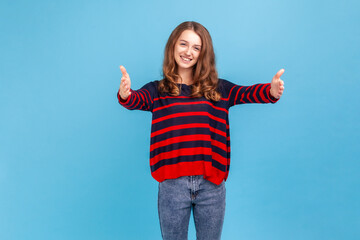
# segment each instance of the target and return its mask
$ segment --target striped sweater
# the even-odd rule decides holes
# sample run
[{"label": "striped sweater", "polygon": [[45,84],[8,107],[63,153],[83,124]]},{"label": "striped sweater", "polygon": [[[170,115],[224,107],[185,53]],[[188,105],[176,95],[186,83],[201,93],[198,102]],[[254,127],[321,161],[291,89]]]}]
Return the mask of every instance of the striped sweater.
[{"label": "striped sweater", "polygon": [[230,142],[228,112],[230,107],[237,104],[252,103],[275,103],[277,100],[270,95],[270,83],[266,84],[257,84],[250,86],[240,86],[219,78],[219,91],[221,94],[221,100],[217,102],[210,101],[203,97],[199,98],[190,97],[192,87],[184,84],[179,84],[181,91],[180,96],[171,96],[167,94],[160,94],[157,89],[159,81],[154,81],[147,84],[138,90],[131,90],[131,94],[125,101],[120,98],[119,91],[117,94],[118,100],[121,105],[130,110],[143,110],[152,112],[152,119],[150,153],[150,163],[151,173],[154,179],[161,182],[167,179],[174,179],[182,176],[201,175],[206,179],[216,184],[220,184],[224,180],[226,180],[229,172],[230,160]]}]

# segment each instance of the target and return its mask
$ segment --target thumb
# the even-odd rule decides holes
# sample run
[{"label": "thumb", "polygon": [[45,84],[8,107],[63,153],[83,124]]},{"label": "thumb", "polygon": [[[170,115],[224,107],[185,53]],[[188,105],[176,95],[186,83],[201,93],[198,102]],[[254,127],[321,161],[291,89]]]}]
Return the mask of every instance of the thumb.
[{"label": "thumb", "polygon": [[285,70],[283,69],[282,69],[278,71],[274,77],[276,79],[280,79],[281,75],[283,74]]},{"label": "thumb", "polygon": [[120,67],[121,73],[122,71],[123,76],[127,76],[128,74],[124,66],[121,65]]}]

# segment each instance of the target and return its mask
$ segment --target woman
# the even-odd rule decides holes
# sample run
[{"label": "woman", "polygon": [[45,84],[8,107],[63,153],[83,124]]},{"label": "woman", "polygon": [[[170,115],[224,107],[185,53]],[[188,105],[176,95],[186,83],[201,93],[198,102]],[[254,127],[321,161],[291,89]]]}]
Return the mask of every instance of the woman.
[{"label": "woman", "polygon": [[230,143],[228,113],[229,108],[237,104],[250,103],[275,103],[281,96],[284,90],[284,84],[280,77],[285,70],[280,70],[268,84],[257,84],[247,87],[237,85],[223,79],[218,79],[215,63],[215,57],[211,37],[208,31],[201,24],[194,22],[185,22],[177,26],[171,34],[166,45],[163,66],[163,72],[164,78],[160,81],[154,81],[147,84],[137,91],[132,90],[130,78],[124,67],[120,66],[123,75],[117,96],[120,104],[131,110],[135,109],[148,111],[152,111],[152,119],[150,157],[151,174],[159,183],[158,207],[161,231],[163,239],[187,239],[189,220],[192,209],[196,229],[197,239],[202,240],[220,239],[225,211],[225,182],[228,175],[230,163]]}]

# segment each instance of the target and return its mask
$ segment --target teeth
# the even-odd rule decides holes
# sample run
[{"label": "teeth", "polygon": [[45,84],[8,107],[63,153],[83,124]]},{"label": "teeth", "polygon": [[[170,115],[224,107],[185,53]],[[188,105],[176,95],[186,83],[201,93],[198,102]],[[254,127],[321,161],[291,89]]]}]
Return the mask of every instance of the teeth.
[{"label": "teeth", "polygon": [[183,57],[180,57],[185,61],[189,61],[187,62],[191,61],[191,59]]}]

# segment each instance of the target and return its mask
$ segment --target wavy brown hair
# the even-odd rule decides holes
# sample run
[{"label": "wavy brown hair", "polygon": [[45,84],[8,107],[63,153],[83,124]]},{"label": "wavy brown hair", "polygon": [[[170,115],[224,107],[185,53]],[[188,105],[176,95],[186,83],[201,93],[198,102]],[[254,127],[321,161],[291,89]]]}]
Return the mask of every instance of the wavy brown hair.
[{"label": "wavy brown hair", "polygon": [[197,62],[193,67],[193,72],[192,97],[200,97],[204,96],[206,99],[214,101],[220,101],[221,96],[217,89],[218,87],[218,76],[215,63],[215,56],[211,37],[207,29],[199,23],[191,21],[187,21],[182,23],[175,28],[171,34],[165,47],[163,67],[163,78],[159,83],[158,90],[162,93],[168,93],[173,96],[177,96],[181,93],[176,80],[181,78],[177,70],[177,65],[174,54],[175,45],[182,32],[186,30],[193,30],[201,39],[202,44],[199,56]]}]

